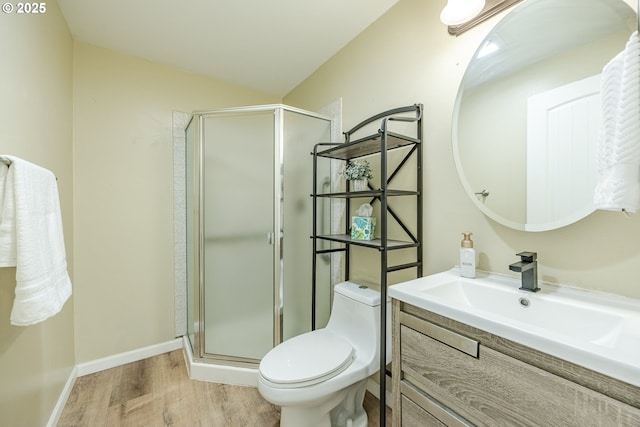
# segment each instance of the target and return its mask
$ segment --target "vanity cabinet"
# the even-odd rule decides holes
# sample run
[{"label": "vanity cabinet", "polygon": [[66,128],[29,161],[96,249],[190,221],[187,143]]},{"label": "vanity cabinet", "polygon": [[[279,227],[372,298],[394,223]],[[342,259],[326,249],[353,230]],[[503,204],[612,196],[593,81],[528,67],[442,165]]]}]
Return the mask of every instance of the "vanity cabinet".
[{"label": "vanity cabinet", "polygon": [[640,388],[570,363],[530,348],[394,299],[393,313],[394,362],[393,366],[394,426],[581,426],[640,426]]}]

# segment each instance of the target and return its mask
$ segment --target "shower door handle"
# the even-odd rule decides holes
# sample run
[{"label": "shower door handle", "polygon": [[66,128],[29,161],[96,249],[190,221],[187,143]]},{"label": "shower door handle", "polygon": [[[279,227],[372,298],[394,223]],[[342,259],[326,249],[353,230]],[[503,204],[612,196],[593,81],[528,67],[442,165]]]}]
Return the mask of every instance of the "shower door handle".
[{"label": "shower door handle", "polygon": [[[320,200],[320,205],[321,205],[319,210],[320,214],[320,222],[321,234],[330,234],[331,231],[330,226],[330,222],[328,228],[327,226],[326,214],[327,206],[325,206],[326,198],[322,197]],[[331,180],[329,176],[326,176],[323,180],[321,184],[321,193],[328,193],[331,188]],[[328,252],[321,255],[321,259],[328,264],[331,260],[331,256]],[[324,241],[323,244],[323,249],[327,248]],[[329,217],[331,217],[330,212],[329,213]],[[329,230],[326,230],[327,227]]]},{"label": "shower door handle", "polygon": [[269,245],[273,245],[274,243],[274,233],[272,232],[268,232],[267,235],[267,241]]}]

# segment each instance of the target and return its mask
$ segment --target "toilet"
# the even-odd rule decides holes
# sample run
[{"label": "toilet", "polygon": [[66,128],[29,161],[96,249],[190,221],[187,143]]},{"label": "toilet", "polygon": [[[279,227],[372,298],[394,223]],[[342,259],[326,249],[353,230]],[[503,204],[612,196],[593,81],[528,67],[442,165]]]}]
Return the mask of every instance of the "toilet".
[{"label": "toilet", "polygon": [[[263,357],[258,370],[258,390],[266,400],[281,407],[280,427],[360,427],[367,426],[367,416],[363,406],[367,378],[379,370],[381,298],[379,292],[367,286],[348,281],[335,285],[331,316],[326,327],[294,337],[275,347]],[[390,312],[390,302],[387,300],[387,361],[391,361]]]}]

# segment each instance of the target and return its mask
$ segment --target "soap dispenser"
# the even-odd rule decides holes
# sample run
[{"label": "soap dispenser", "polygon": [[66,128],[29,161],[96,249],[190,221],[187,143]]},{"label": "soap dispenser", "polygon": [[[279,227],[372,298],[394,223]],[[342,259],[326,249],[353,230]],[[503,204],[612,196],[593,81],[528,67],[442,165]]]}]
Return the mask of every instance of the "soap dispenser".
[{"label": "soap dispenser", "polygon": [[460,272],[462,277],[471,278],[475,278],[476,274],[476,264],[475,251],[473,247],[473,242],[471,239],[472,232],[463,232],[463,240],[461,241],[460,256]]}]

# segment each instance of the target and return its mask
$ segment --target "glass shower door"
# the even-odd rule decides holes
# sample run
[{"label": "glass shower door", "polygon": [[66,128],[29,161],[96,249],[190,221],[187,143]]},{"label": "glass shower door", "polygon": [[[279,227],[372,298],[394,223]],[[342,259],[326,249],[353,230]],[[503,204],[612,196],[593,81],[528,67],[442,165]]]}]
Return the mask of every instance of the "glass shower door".
[{"label": "glass shower door", "polygon": [[274,337],[274,143],[274,122],[272,110],[247,113],[229,113],[202,117],[202,183],[203,205],[201,210],[204,233],[204,253],[202,261],[204,265],[202,324],[199,328],[204,331],[204,353],[234,360],[259,360],[273,347]]}]

